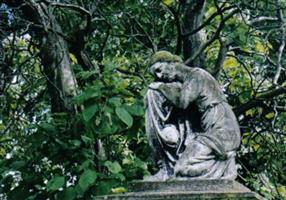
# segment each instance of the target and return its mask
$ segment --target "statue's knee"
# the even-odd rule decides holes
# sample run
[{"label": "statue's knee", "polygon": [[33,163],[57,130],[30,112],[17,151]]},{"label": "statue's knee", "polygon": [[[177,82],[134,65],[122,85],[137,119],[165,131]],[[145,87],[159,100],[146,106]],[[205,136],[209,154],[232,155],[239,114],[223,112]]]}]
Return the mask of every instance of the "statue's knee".
[{"label": "statue's knee", "polygon": [[177,165],[175,165],[175,169],[174,170],[176,175],[180,176],[184,176],[193,177],[200,176],[208,172],[211,167],[212,167],[215,162],[215,160],[207,160],[197,163],[193,162],[182,162]]},{"label": "statue's knee", "polygon": [[195,157],[202,156],[206,156],[210,154],[211,154],[212,150],[212,149],[207,146],[206,145],[202,143],[197,141],[195,141],[191,142],[186,148],[186,151],[188,155],[188,157]]},{"label": "statue's knee", "polygon": [[205,173],[206,169],[202,169],[199,165],[193,164],[195,165],[191,165],[175,167],[175,174],[178,176],[184,176],[193,177],[203,175],[201,174]]}]

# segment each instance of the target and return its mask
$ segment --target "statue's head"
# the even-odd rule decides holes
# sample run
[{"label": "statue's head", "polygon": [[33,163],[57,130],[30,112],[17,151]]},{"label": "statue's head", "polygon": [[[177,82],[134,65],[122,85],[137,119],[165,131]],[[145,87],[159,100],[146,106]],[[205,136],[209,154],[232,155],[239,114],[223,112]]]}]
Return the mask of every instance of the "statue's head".
[{"label": "statue's head", "polygon": [[151,57],[151,61],[150,65],[152,65],[158,62],[177,62],[182,63],[183,61],[180,57],[171,53],[167,51],[161,50],[163,51],[159,51],[152,55],[154,56]]},{"label": "statue's head", "polygon": [[178,56],[171,53],[167,51],[158,51],[152,56],[151,60],[150,73],[157,79],[161,81],[174,81],[176,78],[176,63],[183,63],[182,59]]}]

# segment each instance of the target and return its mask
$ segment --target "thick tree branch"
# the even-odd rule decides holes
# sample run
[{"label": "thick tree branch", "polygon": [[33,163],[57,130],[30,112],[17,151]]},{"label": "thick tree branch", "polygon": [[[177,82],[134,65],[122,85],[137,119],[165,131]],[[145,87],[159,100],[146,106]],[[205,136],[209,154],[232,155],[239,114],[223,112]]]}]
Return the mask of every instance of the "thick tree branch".
[{"label": "thick tree branch", "polygon": [[230,19],[234,14],[238,13],[239,10],[237,9],[235,9],[222,20],[219,25],[215,32],[209,40],[207,41],[202,45],[199,48],[192,56],[185,61],[185,64],[188,65],[194,61],[194,59],[195,59],[210,45],[218,38],[220,33],[224,26],[226,21]]},{"label": "thick tree branch", "polygon": [[235,6],[228,6],[230,7],[226,7],[220,10],[220,11],[221,12],[216,12],[214,13],[199,26],[195,29],[187,33],[182,33],[183,37],[186,37],[194,34],[198,32],[208,25],[209,25],[211,21],[217,17],[217,16],[221,14],[219,13],[222,12],[224,12],[231,9],[235,8]]},{"label": "thick tree branch", "polygon": [[[36,33],[39,44],[41,62],[44,67],[45,74],[47,78],[48,82],[48,87],[51,98],[52,112],[60,112],[65,111],[71,113],[75,112],[76,110],[75,106],[72,104],[71,100],[74,95],[76,95],[77,89],[77,82],[72,68],[71,61],[69,57],[69,51],[68,47],[67,42],[62,36],[62,29],[55,16],[44,2],[38,2],[31,0],[24,1],[17,1],[17,4],[12,4],[18,8],[21,12],[21,17],[26,20],[41,27],[41,29],[29,30],[32,34]],[[5,2],[12,3],[7,1]]]},{"label": "thick tree branch", "polygon": [[91,13],[83,7],[78,5],[73,4],[69,4],[57,2],[53,2],[46,0],[42,1],[46,3],[49,5],[57,7],[66,8],[71,9],[86,15],[90,17],[91,17]]},{"label": "thick tree branch", "polygon": [[218,80],[221,69],[227,53],[227,45],[225,41],[221,38],[219,38],[220,46],[220,47],[217,60],[216,61],[212,74],[212,75]]},{"label": "thick tree branch", "polygon": [[277,19],[279,18],[275,17],[261,16],[256,18],[255,18],[251,20],[250,19],[250,24],[253,25],[253,24],[267,21],[271,21],[271,22],[279,20]]},{"label": "thick tree branch", "polygon": [[[196,29],[202,24],[203,20],[206,1],[204,0],[183,0],[181,1],[183,17],[182,31],[183,33],[187,33],[191,32]],[[183,37],[183,47],[184,59],[186,59],[192,56],[200,46],[203,40],[203,37],[202,32],[197,32],[193,34],[188,36]],[[190,65],[203,67],[205,64],[205,58],[204,54],[200,54],[197,59],[193,60],[190,64]]]},{"label": "thick tree branch", "polygon": [[179,17],[179,15],[175,10],[173,7],[167,6],[166,6],[170,12],[171,12],[174,17],[174,19],[177,31],[177,42],[175,54],[178,55],[181,53],[182,47],[182,36],[181,25]]},{"label": "thick tree branch", "polygon": [[275,97],[286,93],[286,83],[283,84],[283,85],[278,88],[272,89],[269,90],[269,91],[258,94],[257,96],[252,98],[251,100],[246,103],[239,106],[240,107],[234,108],[234,111],[237,116],[238,116],[242,114],[248,110],[255,107],[259,107],[262,105],[264,105],[264,101],[268,100],[272,100],[274,96]]}]

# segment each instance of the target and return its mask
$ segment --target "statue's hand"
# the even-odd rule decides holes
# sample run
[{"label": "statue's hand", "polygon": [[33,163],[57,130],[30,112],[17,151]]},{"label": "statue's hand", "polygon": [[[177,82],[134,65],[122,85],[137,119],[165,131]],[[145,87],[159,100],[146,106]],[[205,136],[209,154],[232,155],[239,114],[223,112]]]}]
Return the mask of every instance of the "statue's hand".
[{"label": "statue's hand", "polygon": [[165,83],[159,82],[155,82],[151,83],[148,87],[151,89],[157,90],[160,89],[160,85],[161,86]]}]

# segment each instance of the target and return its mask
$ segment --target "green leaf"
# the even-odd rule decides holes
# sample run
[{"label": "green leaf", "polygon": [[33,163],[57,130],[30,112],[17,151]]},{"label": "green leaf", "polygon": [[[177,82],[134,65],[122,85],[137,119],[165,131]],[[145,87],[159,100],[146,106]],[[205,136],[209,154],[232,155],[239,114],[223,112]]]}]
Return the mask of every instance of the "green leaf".
[{"label": "green leaf", "polygon": [[23,161],[17,161],[13,162],[10,166],[12,169],[17,170],[25,166],[27,164]]},{"label": "green leaf", "polygon": [[139,117],[144,115],[144,106],[139,104],[135,104],[131,105],[124,105],[124,107],[131,115],[135,116],[139,116]]},{"label": "green leaf", "polygon": [[70,187],[68,188],[67,188],[59,194],[59,195],[57,199],[62,200],[72,200],[76,199],[77,195],[77,194],[74,188]]},{"label": "green leaf", "polygon": [[74,97],[73,99],[77,104],[81,104],[85,101],[92,98],[97,97],[101,95],[101,86],[99,85],[96,87],[91,87],[87,89],[80,94]]},{"label": "green leaf", "polygon": [[41,129],[46,132],[50,134],[56,134],[57,132],[57,127],[49,123],[44,122],[40,124],[39,127]]},{"label": "green leaf", "polygon": [[120,165],[117,161],[113,162],[109,161],[106,161],[104,164],[104,166],[106,166],[110,172],[115,174],[121,172],[122,169]]},{"label": "green leaf", "polygon": [[109,60],[105,60],[104,63],[104,70],[105,72],[109,72],[113,70],[117,67],[116,64]]},{"label": "green leaf", "polygon": [[85,80],[98,73],[98,72],[94,70],[92,71],[82,71],[77,74],[76,77],[80,79]]},{"label": "green leaf", "polygon": [[109,102],[110,103],[116,106],[120,106],[121,104],[121,99],[118,97],[113,97],[108,100]]},{"label": "green leaf", "polygon": [[96,186],[97,191],[97,195],[104,195],[110,193],[112,189],[113,188],[117,187],[119,184],[117,180],[113,180],[113,179],[111,180],[98,182]]},{"label": "green leaf", "polygon": [[92,140],[91,138],[84,135],[82,135],[81,138],[85,144],[89,144],[93,141]]},{"label": "green leaf", "polygon": [[83,117],[86,122],[87,122],[92,119],[92,118],[98,110],[98,105],[93,105],[91,106],[90,106],[84,109],[83,113]]},{"label": "green leaf", "polygon": [[123,182],[127,179],[126,178],[122,173],[113,173],[109,175],[109,179],[110,178],[117,180],[121,180],[119,181]]},{"label": "green leaf", "polygon": [[22,183],[23,184],[21,184],[17,187],[10,191],[6,191],[8,192],[7,195],[7,199],[11,200],[15,200],[26,199],[32,194],[29,191],[29,190],[28,186]]},{"label": "green leaf", "polygon": [[88,159],[89,160],[85,160],[78,168],[81,172],[81,170],[86,170],[87,169],[92,165],[94,164],[93,161]]},{"label": "green leaf", "polygon": [[98,131],[100,137],[104,137],[111,134],[115,133],[118,129],[117,125],[113,124],[112,126],[109,122],[109,119],[106,117],[104,117],[97,131]]},{"label": "green leaf", "polygon": [[79,140],[75,140],[77,139],[73,140],[70,140],[69,142],[72,146],[77,148],[78,147],[81,145],[81,141]]},{"label": "green leaf", "polygon": [[79,185],[82,190],[85,191],[93,184],[95,183],[97,177],[97,173],[95,171],[91,170],[86,170],[80,177],[79,181]]},{"label": "green leaf", "polygon": [[47,183],[47,190],[49,191],[53,191],[57,190],[63,186],[65,182],[65,178],[62,176],[57,176],[53,178]]},{"label": "green leaf", "polygon": [[116,110],[115,111],[118,117],[129,127],[131,127],[133,123],[133,119],[131,115],[122,107],[116,107]]}]

